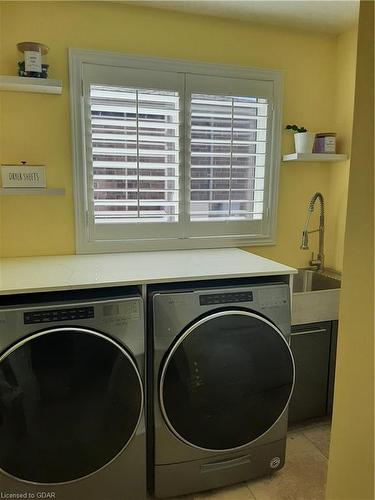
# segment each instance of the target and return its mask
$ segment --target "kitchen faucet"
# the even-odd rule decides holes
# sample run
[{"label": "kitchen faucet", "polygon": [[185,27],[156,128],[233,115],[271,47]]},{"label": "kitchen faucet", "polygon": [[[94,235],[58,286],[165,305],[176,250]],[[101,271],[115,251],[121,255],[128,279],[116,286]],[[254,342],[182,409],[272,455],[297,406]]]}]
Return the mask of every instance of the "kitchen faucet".
[{"label": "kitchen faucet", "polygon": [[[302,234],[302,239],[300,249],[309,249],[308,242],[308,234],[312,233],[319,232],[319,251],[316,259],[314,261],[314,253],[312,254],[312,258],[309,263],[310,267],[318,271],[323,272],[324,268],[324,200],[322,195],[320,192],[316,192],[311,199],[308,205],[308,215]],[[319,200],[320,204],[320,211],[319,228],[308,232],[308,227],[310,220],[312,214],[314,210],[314,206],[317,199]]]}]

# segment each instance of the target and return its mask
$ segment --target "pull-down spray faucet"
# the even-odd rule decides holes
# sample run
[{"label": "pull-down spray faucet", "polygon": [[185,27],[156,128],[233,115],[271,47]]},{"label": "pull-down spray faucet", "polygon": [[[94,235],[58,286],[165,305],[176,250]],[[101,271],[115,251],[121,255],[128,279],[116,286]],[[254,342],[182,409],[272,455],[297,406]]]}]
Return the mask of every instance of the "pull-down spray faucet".
[{"label": "pull-down spray faucet", "polygon": [[[316,268],[316,270],[322,272],[324,269],[324,198],[320,192],[316,192],[311,199],[308,205],[308,215],[302,234],[301,246],[299,247],[302,249],[309,249],[308,242],[308,235],[312,233],[319,232],[319,252],[316,259],[314,261],[313,255],[310,262],[310,266]],[[314,210],[315,203],[318,198],[320,205],[320,211],[319,228],[308,232],[308,227],[310,220],[312,214]]]}]

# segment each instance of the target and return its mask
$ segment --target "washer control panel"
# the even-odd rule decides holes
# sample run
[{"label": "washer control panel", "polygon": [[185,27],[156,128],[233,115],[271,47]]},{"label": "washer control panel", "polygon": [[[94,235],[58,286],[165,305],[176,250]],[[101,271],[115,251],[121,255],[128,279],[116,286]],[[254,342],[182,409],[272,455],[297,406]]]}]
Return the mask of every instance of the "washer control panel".
[{"label": "washer control panel", "polygon": [[284,287],[275,288],[267,290],[261,290],[259,296],[259,301],[261,309],[265,309],[282,307],[287,305],[289,301],[289,290],[286,286]]},{"label": "washer control panel", "polygon": [[32,324],[41,323],[56,322],[83,319],[94,318],[94,307],[79,307],[77,308],[71,308],[52,310],[32,311],[24,313],[24,324]]},{"label": "washer control panel", "polygon": [[249,302],[253,301],[253,292],[232,292],[228,293],[217,293],[205,295],[200,295],[199,298],[200,305],[224,304],[228,303],[245,302]]}]

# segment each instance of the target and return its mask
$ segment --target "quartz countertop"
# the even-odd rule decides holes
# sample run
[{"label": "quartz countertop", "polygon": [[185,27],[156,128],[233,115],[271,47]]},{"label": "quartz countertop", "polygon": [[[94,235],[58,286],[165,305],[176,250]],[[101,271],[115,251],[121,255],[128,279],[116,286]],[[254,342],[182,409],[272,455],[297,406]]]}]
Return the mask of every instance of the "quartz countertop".
[{"label": "quartz countertop", "polygon": [[5,258],[0,260],[0,295],[35,292],[105,287],[124,285],[134,285],[215,279],[283,275],[293,274],[297,272],[295,269],[237,248],[186,250],[80,255]]}]

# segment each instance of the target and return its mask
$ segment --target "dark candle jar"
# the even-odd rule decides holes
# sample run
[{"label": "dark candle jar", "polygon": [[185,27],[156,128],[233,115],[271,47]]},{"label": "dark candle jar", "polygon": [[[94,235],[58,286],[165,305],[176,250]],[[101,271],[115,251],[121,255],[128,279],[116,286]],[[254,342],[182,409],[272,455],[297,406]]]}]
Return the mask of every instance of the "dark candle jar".
[{"label": "dark candle jar", "polygon": [[41,72],[31,71],[26,71],[25,68],[25,62],[23,61],[19,61],[18,64],[18,75],[22,77],[27,77],[44,78],[48,78],[48,71],[49,65],[47,64],[42,64],[41,67],[42,71]]}]

